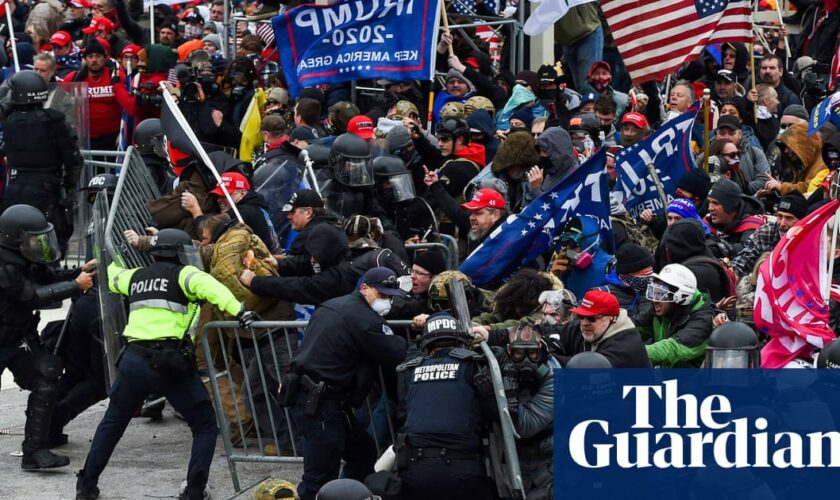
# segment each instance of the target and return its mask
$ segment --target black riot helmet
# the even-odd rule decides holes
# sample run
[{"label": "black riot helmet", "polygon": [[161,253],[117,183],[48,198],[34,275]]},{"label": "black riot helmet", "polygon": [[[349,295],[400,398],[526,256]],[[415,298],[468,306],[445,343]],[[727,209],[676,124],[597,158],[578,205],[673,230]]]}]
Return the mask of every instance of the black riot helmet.
[{"label": "black riot helmet", "polygon": [[376,184],[376,188],[380,196],[386,201],[392,203],[399,203],[405,201],[409,201],[415,199],[415,191],[411,173],[406,169],[404,161],[399,157],[392,155],[383,155],[372,159],[373,172]]},{"label": "black riot helmet", "polygon": [[435,129],[435,135],[438,137],[451,138],[453,141],[460,137],[464,137],[464,145],[468,145],[471,137],[470,128],[466,121],[458,118],[443,118],[437,125]]},{"label": "black riot helmet", "polygon": [[30,70],[21,70],[13,75],[10,80],[11,92],[11,101],[14,106],[30,106],[42,105],[47,101],[48,95],[48,87],[46,82],[37,72]]},{"label": "black riot helmet", "polygon": [[141,122],[135,127],[134,132],[135,147],[140,154],[154,154],[163,159],[167,159],[162,128],[159,118],[149,118]]},{"label": "black riot helmet", "polygon": [[375,497],[364,484],[356,480],[347,478],[333,480],[328,482],[321,487],[316,496],[316,500],[371,500]]},{"label": "black riot helmet", "polygon": [[760,354],[758,338],[754,331],[746,323],[736,322],[728,322],[716,328],[710,335],[706,348],[705,368],[758,368],[760,364]]},{"label": "black riot helmet", "polygon": [[198,253],[198,249],[194,246],[192,240],[187,233],[179,229],[169,228],[159,231],[151,240],[149,253],[154,256],[156,260],[163,261],[178,262],[183,265],[191,265],[199,268],[203,268],[202,262]]},{"label": "black riot helmet", "polygon": [[565,368],[570,369],[600,369],[613,368],[610,362],[606,357],[599,353],[591,351],[585,351],[572,356],[567,363]]},{"label": "black riot helmet", "polygon": [[87,187],[80,189],[83,191],[87,191],[87,199],[88,203],[93,204],[98,193],[105,190],[109,196],[113,196],[117,186],[118,178],[115,174],[105,173],[103,174],[99,174],[90,179]]},{"label": "black riot helmet", "polygon": [[420,342],[420,346],[423,351],[427,353],[434,347],[442,341],[446,341],[448,345],[455,347],[464,347],[470,340],[458,332],[460,331],[458,322],[451,314],[444,312],[439,312],[431,315],[426,320]]},{"label": "black riot helmet", "polygon": [[19,204],[7,208],[0,216],[0,246],[19,252],[23,257],[32,262],[40,264],[50,264],[58,261],[62,257],[53,225],[47,221],[46,216],[34,206]]},{"label": "black riot helmet", "polygon": [[373,179],[370,172],[370,148],[367,141],[351,133],[344,133],[336,138],[331,147],[329,163],[336,181],[348,187],[363,187],[373,185]]},{"label": "black riot helmet", "polygon": [[816,364],[817,368],[828,368],[835,369],[840,368],[840,342],[836,339],[832,341],[821,350],[818,355]]}]

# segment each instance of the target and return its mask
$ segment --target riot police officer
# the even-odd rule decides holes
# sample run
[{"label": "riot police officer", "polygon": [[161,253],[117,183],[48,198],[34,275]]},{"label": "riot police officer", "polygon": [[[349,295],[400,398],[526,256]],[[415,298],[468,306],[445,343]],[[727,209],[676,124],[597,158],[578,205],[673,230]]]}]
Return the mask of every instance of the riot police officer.
[{"label": "riot police officer", "polygon": [[482,440],[486,421],[498,419],[492,384],[486,370],[479,363],[481,356],[465,348],[471,338],[460,329],[456,319],[450,314],[441,312],[429,315],[419,344],[424,354],[400,365],[397,370],[400,374],[400,404],[398,408],[398,424],[403,423],[395,447],[398,473],[402,481],[402,499],[472,499],[493,498],[492,484],[488,482],[483,465]]},{"label": "riot police officer", "polygon": [[314,312],[305,331],[304,338],[293,360],[289,375],[283,384],[281,398],[292,405],[292,417],[303,438],[304,473],[298,492],[303,500],[312,500],[325,483],[338,477],[342,458],[346,461],[343,471],[345,477],[361,481],[373,471],[376,455],[375,443],[351,409],[364,403],[381,366],[384,373],[392,372],[399,363],[405,359],[406,341],[395,335],[383,318],[390,310],[391,297],[402,295],[395,273],[388,268],[374,267],[365,273],[357,290],[349,294],[323,302]]},{"label": "riot police officer", "polygon": [[139,123],[134,130],[135,147],[140,154],[161,194],[166,194],[172,191],[175,178],[174,172],[169,163],[164,142],[164,136],[159,118],[149,118]]},{"label": "riot police officer", "polygon": [[362,214],[384,218],[384,211],[375,201],[372,190],[374,182],[370,162],[371,155],[370,146],[367,141],[351,133],[344,133],[336,138],[330,149],[329,168],[317,170],[319,175],[328,175],[326,179],[319,180],[321,187],[321,194],[325,202],[326,208],[343,219],[355,214]]},{"label": "riot police officer", "polygon": [[244,329],[254,321],[254,313],[246,310],[226,287],[195,266],[201,262],[196,248],[187,234],[179,229],[164,229],[152,238],[150,252],[156,261],[147,268],[123,269],[112,263],[108,269],[108,281],[111,292],[127,295],[131,311],[123,335],[127,342],[118,362],[118,375],[111,389],[109,406],[95,433],[84,467],[79,473],[76,488],[77,499],[95,499],[99,493],[97,482],[124,431],[144,397],[150,393],[161,393],[189,424],[193,437],[192,453],[182,498],[203,500],[218,431],[214,410],[195,367],[194,349],[188,333],[197,317],[200,301],[208,301],[230,315],[238,318]]},{"label": "riot police officer", "polygon": [[397,156],[391,155],[383,155],[375,158],[371,161],[374,177],[374,194],[378,202],[403,241],[407,240],[413,236],[420,236],[427,232],[427,228],[432,228],[434,224],[433,213],[431,209],[422,198],[417,198],[411,172],[407,169],[403,160]]},{"label": "riot police officer", "polygon": [[[23,469],[32,470],[66,466],[70,461],[65,457],[49,452],[49,432],[56,395],[56,382],[62,370],[59,358],[41,350],[37,329],[39,317],[34,311],[41,306],[76,295],[93,286],[92,273],[77,270],[71,274],[58,274],[52,266],[60,257],[55,230],[40,210],[29,205],[13,205],[0,214],[0,374],[9,367],[20,387],[31,391],[28,401],[22,464]],[[96,262],[88,262],[83,269],[91,269]]]},{"label": "riot police officer", "polygon": [[62,251],[66,250],[67,243],[73,231],[70,194],[76,187],[83,162],[74,133],[67,127],[63,114],[51,109],[43,109],[48,96],[48,87],[43,78],[34,71],[26,70],[17,73],[10,79],[12,110],[5,123],[3,152],[6,157],[9,173],[8,182],[2,204],[2,209],[17,204],[28,204],[41,210],[53,225]]}]

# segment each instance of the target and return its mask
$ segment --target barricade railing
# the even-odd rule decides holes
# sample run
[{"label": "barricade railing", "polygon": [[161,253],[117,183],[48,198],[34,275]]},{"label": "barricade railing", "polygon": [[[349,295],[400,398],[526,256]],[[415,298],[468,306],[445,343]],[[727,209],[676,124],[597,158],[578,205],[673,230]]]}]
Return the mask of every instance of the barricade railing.
[{"label": "barricade railing", "polygon": [[[236,493],[242,490],[237,469],[238,463],[302,463],[302,444],[295,432],[289,407],[281,407],[277,399],[282,379],[297,348],[296,330],[307,327],[308,321],[257,321],[247,330],[242,330],[237,321],[210,321],[202,327],[197,337],[201,344],[199,367],[213,399],[232,482]],[[499,491],[512,498],[521,498],[522,486],[512,421],[508,412],[503,382],[496,358],[484,343],[482,348],[488,363],[502,422],[491,439],[491,446],[494,475]],[[396,439],[395,411],[397,405],[387,397],[385,377],[380,369],[378,383],[356,415],[366,424],[380,454]],[[395,332],[408,332],[411,320],[388,321]]]},{"label": "barricade railing", "polygon": [[[433,250],[431,249],[441,250],[444,254],[445,261],[447,264],[447,269],[453,269],[457,268],[457,255],[455,258],[455,266],[452,265],[452,260],[451,249],[445,243],[414,243],[412,244],[406,244],[405,248],[408,253],[416,256],[416,252],[419,250]],[[412,261],[414,260],[412,256]]]}]

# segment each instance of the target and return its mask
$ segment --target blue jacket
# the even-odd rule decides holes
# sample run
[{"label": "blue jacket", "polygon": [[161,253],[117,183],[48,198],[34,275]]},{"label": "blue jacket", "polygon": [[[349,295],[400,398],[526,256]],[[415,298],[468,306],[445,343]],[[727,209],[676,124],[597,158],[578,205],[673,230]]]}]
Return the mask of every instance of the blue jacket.
[{"label": "blue jacket", "polygon": [[582,249],[592,246],[587,251],[593,255],[593,262],[588,267],[581,269],[574,267],[562,274],[561,278],[566,286],[576,297],[581,298],[590,289],[607,283],[607,276],[614,265],[614,256],[603,250],[599,244],[600,229],[597,221],[593,217],[581,217],[583,233],[585,237],[582,244]]}]

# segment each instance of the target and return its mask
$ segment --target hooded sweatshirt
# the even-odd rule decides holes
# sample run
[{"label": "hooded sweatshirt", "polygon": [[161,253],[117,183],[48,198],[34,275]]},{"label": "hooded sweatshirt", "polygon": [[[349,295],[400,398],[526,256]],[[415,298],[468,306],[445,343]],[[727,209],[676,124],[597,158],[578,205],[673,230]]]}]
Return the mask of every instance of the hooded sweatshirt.
[{"label": "hooded sweatshirt", "polygon": [[791,182],[782,182],[779,191],[782,196],[792,191],[798,191],[804,194],[808,193],[809,185],[813,179],[819,175],[823,177],[827,174],[827,168],[822,159],[821,152],[822,142],[818,133],[809,138],[807,132],[808,128],[806,124],[797,124],[788,128],[779,140],[796,154],[802,162],[803,170],[796,172],[784,172],[783,177],[793,178]]},{"label": "hooded sweatshirt", "polygon": [[571,139],[569,133],[565,130],[559,127],[550,127],[543,132],[537,140],[537,144],[542,152],[546,152],[551,162],[551,167],[543,171],[544,179],[541,187],[534,192],[534,197],[538,196],[544,192],[549,190],[555,185],[564,177],[573,171],[578,165],[577,157],[574,152]]},{"label": "hooded sweatshirt", "polygon": [[500,140],[495,136],[496,128],[489,113],[483,109],[479,109],[472,112],[466,119],[467,123],[471,129],[476,129],[482,132],[486,136],[485,149],[485,160],[483,164],[488,164],[492,162],[500,145]]},{"label": "hooded sweatshirt", "polygon": [[[663,235],[656,255],[657,269],[673,263],[681,263],[690,269],[697,279],[697,288],[702,291],[707,292],[713,300],[717,301],[724,297],[728,287],[728,282],[724,284],[720,269],[709,259],[715,259],[707,244],[707,238],[699,222],[692,219],[682,219],[669,226]],[[700,260],[696,257],[705,257]]]}]

